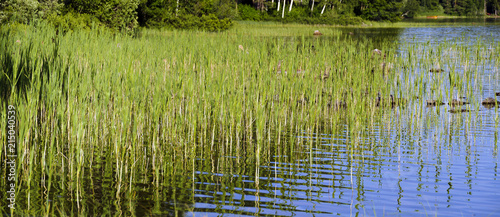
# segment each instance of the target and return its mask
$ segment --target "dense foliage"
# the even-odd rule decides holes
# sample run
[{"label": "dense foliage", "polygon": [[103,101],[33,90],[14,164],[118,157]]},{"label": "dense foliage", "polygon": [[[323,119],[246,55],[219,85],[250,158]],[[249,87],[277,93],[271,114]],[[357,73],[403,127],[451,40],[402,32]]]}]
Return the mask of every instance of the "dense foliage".
[{"label": "dense foliage", "polygon": [[420,7],[419,9],[423,13],[444,14],[448,15],[469,16],[478,16],[488,14],[493,14],[498,15],[498,10],[500,6],[498,0],[412,0],[417,2]]},{"label": "dense foliage", "polygon": [[160,27],[169,26],[177,28],[188,29],[197,28],[209,31],[218,31],[227,29],[232,26],[232,19],[237,15],[235,7],[235,4],[230,4],[232,0],[218,0],[192,1],[156,0],[148,0],[140,3],[138,10],[138,18],[139,22],[142,26],[153,27]]},{"label": "dense foliage", "polygon": [[341,0],[200,0],[196,1],[182,0],[4,0],[0,5],[0,23],[14,22],[27,24],[34,21],[45,19],[65,30],[72,30],[76,28],[88,28],[92,25],[100,25],[116,30],[129,32],[139,26],[162,28],[200,29],[208,31],[221,31],[232,27],[234,19],[260,21],[267,20],[287,23],[291,22],[309,24],[338,24],[342,25],[359,24],[364,20],[385,21],[393,22],[407,17],[435,15],[479,16],[489,14],[498,14],[499,0],[353,0],[349,1]]}]

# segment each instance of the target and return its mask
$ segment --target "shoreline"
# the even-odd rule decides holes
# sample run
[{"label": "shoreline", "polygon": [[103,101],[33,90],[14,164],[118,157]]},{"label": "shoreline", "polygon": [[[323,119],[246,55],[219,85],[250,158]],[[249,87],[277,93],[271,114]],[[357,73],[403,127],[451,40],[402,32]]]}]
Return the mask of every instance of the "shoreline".
[{"label": "shoreline", "polygon": [[405,18],[408,19],[471,19],[486,18],[484,19],[491,18],[500,18],[500,16],[488,15],[490,16],[458,16],[440,15],[418,15],[420,16],[416,16],[413,18]]}]

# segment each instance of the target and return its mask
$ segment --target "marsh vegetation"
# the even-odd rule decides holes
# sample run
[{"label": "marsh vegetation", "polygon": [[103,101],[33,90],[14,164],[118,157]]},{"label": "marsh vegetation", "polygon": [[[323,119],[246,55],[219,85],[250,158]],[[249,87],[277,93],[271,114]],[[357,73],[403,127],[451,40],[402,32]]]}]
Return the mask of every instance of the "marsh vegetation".
[{"label": "marsh vegetation", "polygon": [[[459,202],[447,201],[451,213],[464,213],[458,206],[465,200],[479,198],[475,195],[466,196],[473,188],[471,183],[484,184],[480,189],[493,188],[498,182],[497,163],[498,107],[482,108],[483,99],[495,96],[500,80],[500,62],[498,38],[493,37],[474,40],[459,35],[444,42],[401,40],[398,32],[392,35],[383,33],[383,40],[364,37],[362,29],[350,35],[351,29],[294,25],[243,23],[233,29],[220,33],[175,30],[169,31],[145,30],[134,37],[97,29],[62,33],[44,24],[29,26],[2,26],[0,33],[0,78],[2,107],[0,119],[5,120],[7,105],[15,105],[18,111],[18,202],[15,213],[25,215],[168,215],[203,214],[271,215],[286,216],[294,214],[322,215],[400,212],[432,213],[439,209],[447,210],[442,203],[423,204],[419,194],[427,194],[426,200],[436,200],[443,195],[456,196]],[[483,211],[492,212],[494,192],[481,195]],[[406,193],[418,202],[406,204],[402,196],[405,185],[419,185]],[[6,141],[6,122],[0,122],[0,141]],[[6,173],[5,150],[1,148],[1,175]],[[451,171],[463,169],[467,171],[457,176],[460,181],[452,181]],[[428,100],[448,103],[442,106],[427,107]],[[468,189],[451,192],[452,185],[464,187]],[[11,213],[1,200],[2,213]],[[443,187],[444,179],[449,179],[450,188]],[[6,180],[0,178],[0,186],[6,186]],[[489,162],[479,161],[478,153]],[[322,35],[314,36],[314,31],[319,29]],[[438,73],[430,71],[437,68],[444,70]],[[434,183],[436,195],[430,193]]]}]

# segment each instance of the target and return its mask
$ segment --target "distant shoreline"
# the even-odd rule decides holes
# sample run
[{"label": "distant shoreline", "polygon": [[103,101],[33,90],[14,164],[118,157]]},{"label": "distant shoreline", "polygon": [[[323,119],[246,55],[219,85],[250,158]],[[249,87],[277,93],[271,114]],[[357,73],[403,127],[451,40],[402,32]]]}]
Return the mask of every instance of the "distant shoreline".
[{"label": "distant shoreline", "polygon": [[460,16],[442,15],[418,15],[420,16],[416,16],[412,19],[448,19],[465,18],[500,18],[500,16],[489,15],[487,16]]}]

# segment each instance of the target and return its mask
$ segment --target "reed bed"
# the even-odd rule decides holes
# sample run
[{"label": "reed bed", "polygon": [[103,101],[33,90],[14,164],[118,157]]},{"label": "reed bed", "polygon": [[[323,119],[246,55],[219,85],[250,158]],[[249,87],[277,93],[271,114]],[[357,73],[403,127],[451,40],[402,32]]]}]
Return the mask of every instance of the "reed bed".
[{"label": "reed bed", "polygon": [[[397,44],[389,43],[376,47],[368,41],[353,41],[334,28],[321,30],[328,40],[312,36],[315,27],[273,25],[240,27],[223,33],[145,30],[135,38],[99,30],[60,33],[49,26],[39,24],[20,28],[2,27],[0,33],[0,80],[2,84],[2,106],[1,119],[5,120],[7,105],[15,105],[18,113],[18,181],[19,209],[29,215],[97,213],[89,204],[99,203],[125,215],[135,213],[140,197],[167,198],[185,203],[171,203],[173,212],[191,209],[192,195],[178,195],[175,188],[195,188],[192,178],[200,166],[218,174],[231,174],[236,171],[253,170],[258,186],[260,165],[277,156],[291,156],[286,162],[309,157],[312,164],[312,151],[319,141],[304,139],[297,135],[337,135],[340,131],[348,134],[348,148],[353,157],[366,129],[375,122],[416,118],[423,119],[423,98],[448,100],[464,95],[474,102],[471,106],[479,105],[471,90],[482,88],[477,76],[483,62],[499,63],[498,46],[489,50],[480,43],[471,48],[453,42],[436,46],[430,45],[406,46],[408,50],[397,52]],[[0,124],[0,141],[6,141],[6,122]],[[401,112],[400,116],[379,115],[394,108]],[[4,161],[6,150],[0,149],[2,174],[6,173]],[[429,73],[437,64],[449,73]],[[58,196],[72,202],[53,204]],[[229,178],[221,175],[220,182],[231,186]],[[374,54],[373,49],[382,49],[382,55]],[[206,164],[195,163],[200,159],[206,159]],[[158,212],[162,204],[154,204]],[[402,101],[391,102],[391,97]],[[0,185],[5,186],[5,180],[0,180]],[[298,145],[308,141],[308,146]],[[415,129],[422,127],[412,123]],[[144,192],[156,192],[151,196]]]}]

